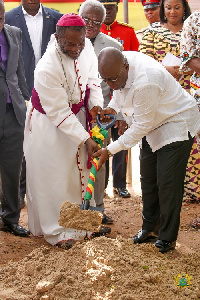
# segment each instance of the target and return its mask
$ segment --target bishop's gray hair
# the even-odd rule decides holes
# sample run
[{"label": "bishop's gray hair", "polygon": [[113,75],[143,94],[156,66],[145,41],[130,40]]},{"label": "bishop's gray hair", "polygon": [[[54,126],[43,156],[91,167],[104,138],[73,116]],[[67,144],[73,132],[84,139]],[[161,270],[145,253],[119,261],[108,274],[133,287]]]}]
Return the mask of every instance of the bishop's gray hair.
[{"label": "bishop's gray hair", "polygon": [[79,9],[79,16],[82,16],[84,12],[84,9],[89,6],[93,8],[99,9],[101,12],[102,10],[103,16],[102,22],[104,22],[106,15],[106,10],[103,4],[100,2],[96,0],[87,0],[85,1],[81,4],[81,5]]}]

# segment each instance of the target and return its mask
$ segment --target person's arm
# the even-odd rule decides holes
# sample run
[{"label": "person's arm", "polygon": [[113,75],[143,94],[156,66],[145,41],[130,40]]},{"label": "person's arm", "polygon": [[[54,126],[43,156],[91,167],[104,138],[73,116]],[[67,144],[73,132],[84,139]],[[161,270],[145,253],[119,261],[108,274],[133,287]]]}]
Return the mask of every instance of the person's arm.
[{"label": "person's arm", "polygon": [[[35,82],[34,86],[39,96],[41,104],[50,122],[66,135],[66,137],[72,140],[74,144],[78,146],[86,141],[90,136],[71,109],[69,103],[68,95],[65,89],[61,84],[65,80],[62,69],[56,55],[53,62],[50,64],[43,66],[43,61],[40,60],[36,67],[35,72]],[[71,70],[69,65],[69,72]],[[57,66],[55,71],[55,65]]]},{"label": "person's arm", "polygon": [[134,114],[132,117],[132,125],[115,141],[108,145],[106,149],[102,149],[94,153],[92,157],[100,157],[98,164],[100,170],[102,165],[107,159],[109,155],[114,155],[122,150],[126,150],[134,146],[145,136],[152,130],[152,126],[155,120],[155,116],[157,109],[160,97],[160,88],[156,85],[150,85],[140,89],[134,96]]},{"label": "person's arm", "polygon": [[119,136],[124,134],[124,133],[128,127],[128,126],[125,120],[116,120],[114,127],[117,128],[118,128],[118,134]]},{"label": "person's arm", "polygon": [[122,150],[126,150],[134,146],[146,135],[152,130],[152,126],[155,120],[155,116],[157,109],[160,97],[160,88],[156,85],[147,85],[142,88],[138,89],[138,90],[133,96],[134,113],[132,116],[132,123],[130,127],[125,131],[123,135],[120,136],[118,140],[112,143],[108,146],[111,153],[114,154]]},{"label": "person's arm", "polygon": [[26,82],[25,76],[24,65],[22,55],[22,33],[20,29],[17,33],[17,31],[15,32],[16,36],[18,36],[19,54],[18,66],[17,71],[18,81],[19,87],[22,93],[23,97],[26,101],[29,101],[30,97],[28,90],[28,88]]},{"label": "person's arm", "polygon": [[167,71],[178,81],[181,79],[182,75],[182,73],[180,71],[180,66],[164,66]]},{"label": "person's arm", "polygon": [[96,142],[91,138],[89,138],[85,141],[85,145],[86,145],[89,156],[92,156],[93,154],[94,153],[100,149],[100,148]]},{"label": "person's arm", "polygon": [[113,114],[117,113],[116,115],[116,119],[114,127],[117,128],[118,128],[118,135],[122,135],[125,131],[127,128],[128,127],[126,122],[123,117],[122,113],[121,113],[118,105],[116,101],[116,97],[115,93],[114,93],[112,98],[109,104],[108,105],[109,108],[113,109],[114,113]]},{"label": "person's arm", "polygon": [[154,36],[152,31],[148,28],[145,32],[142,38],[141,44],[140,44],[139,48],[139,52],[141,52],[155,59],[154,51],[155,53],[154,44]]},{"label": "person's arm", "polygon": [[190,70],[195,71],[199,73],[200,71],[200,64],[199,51],[200,53],[199,44],[199,37],[196,31],[198,18],[193,15],[195,14],[192,14],[184,23],[181,35],[180,45],[181,69],[182,71],[186,71]]},{"label": "person's arm", "polygon": [[191,58],[186,64],[191,70],[196,72],[199,73],[200,73],[200,58],[198,57],[193,57],[195,58]]}]

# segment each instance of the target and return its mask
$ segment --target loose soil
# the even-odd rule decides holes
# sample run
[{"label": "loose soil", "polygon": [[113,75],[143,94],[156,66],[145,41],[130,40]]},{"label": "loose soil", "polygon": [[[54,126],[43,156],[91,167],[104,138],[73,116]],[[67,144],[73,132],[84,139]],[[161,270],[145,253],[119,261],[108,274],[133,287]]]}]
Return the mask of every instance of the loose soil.
[{"label": "loose soil", "polygon": [[59,225],[63,227],[94,232],[98,232],[100,229],[102,221],[102,213],[101,213],[97,211],[85,210],[81,210],[78,204],[76,203],[71,203],[67,201],[65,201],[61,206],[60,211],[60,215],[58,221]]},{"label": "loose soil", "polygon": [[[150,299],[154,300],[162,298],[169,299],[200,299],[200,240],[199,229],[191,226],[192,221],[200,216],[200,204],[184,202],[181,214],[181,224],[176,249],[165,254],[160,254],[153,243],[134,245],[131,238],[140,228],[142,223],[141,216],[142,207],[141,196],[137,194],[129,187],[131,198],[124,199],[116,196],[111,193],[105,197],[106,214],[114,218],[114,224],[109,226],[113,230],[109,236],[95,238],[81,243],[77,242],[71,249],[67,250],[60,249],[47,244],[43,238],[31,236],[27,238],[17,237],[9,233],[0,230],[0,300],[18,300],[22,299],[29,300],[35,299],[64,300],[74,300],[78,299],[89,300],[98,299],[111,300],[131,300]],[[27,211],[25,207],[21,212],[20,225],[27,227]]]}]

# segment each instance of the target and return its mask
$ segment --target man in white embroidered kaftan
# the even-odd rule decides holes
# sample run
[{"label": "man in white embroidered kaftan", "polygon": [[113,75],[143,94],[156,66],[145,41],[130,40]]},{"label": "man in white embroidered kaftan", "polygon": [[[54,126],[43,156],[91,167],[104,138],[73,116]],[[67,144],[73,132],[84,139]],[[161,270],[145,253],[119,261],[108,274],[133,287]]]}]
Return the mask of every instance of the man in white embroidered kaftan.
[{"label": "man in white embroidered kaftan", "polygon": [[27,200],[29,229],[34,236],[43,235],[47,242],[54,245],[62,241],[83,239],[93,233],[59,226],[58,222],[61,204],[66,201],[81,204],[84,196],[85,188],[89,175],[89,169],[87,169],[88,156],[99,148],[85,128],[90,119],[95,119],[103,104],[103,98],[98,77],[97,59],[90,41],[85,38],[85,24],[82,18],[75,14],[66,14],[58,21],[55,35],[56,39],[50,44],[45,53],[37,65],[34,76],[34,87],[27,115],[25,131],[24,151],[27,164]]}]

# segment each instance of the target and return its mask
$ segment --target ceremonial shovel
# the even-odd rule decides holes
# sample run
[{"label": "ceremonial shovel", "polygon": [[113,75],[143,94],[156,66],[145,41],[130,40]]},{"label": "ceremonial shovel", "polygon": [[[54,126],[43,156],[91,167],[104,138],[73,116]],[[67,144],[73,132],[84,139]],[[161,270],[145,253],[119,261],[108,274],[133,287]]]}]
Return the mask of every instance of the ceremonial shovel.
[{"label": "ceremonial shovel", "polygon": [[[84,200],[84,203],[80,205],[80,208],[83,210],[89,210],[87,209],[94,211],[94,210],[98,211],[103,212],[103,208],[96,207],[90,206],[90,201],[91,199],[95,181],[96,175],[98,168],[98,162],[99,158],[98,157],[93,159],[87,186],[86,189]],[[99,115],[97,115],[97,125],[90,131],[92,131],[97,127],[99,132],[98,135],[99,136],[103,136],[104,138],[93,137],[93,138],[98,144],[98,145],[102,147],[103,145],[103,141],[105,137],[108,137],[108,132],[107,130],[113,126],[115,122],[115,115],[109,114],[108,115],[112,120],[111,122],[107,124],[103,124],[100,122]]]}]

